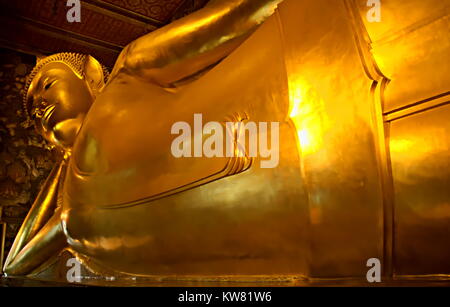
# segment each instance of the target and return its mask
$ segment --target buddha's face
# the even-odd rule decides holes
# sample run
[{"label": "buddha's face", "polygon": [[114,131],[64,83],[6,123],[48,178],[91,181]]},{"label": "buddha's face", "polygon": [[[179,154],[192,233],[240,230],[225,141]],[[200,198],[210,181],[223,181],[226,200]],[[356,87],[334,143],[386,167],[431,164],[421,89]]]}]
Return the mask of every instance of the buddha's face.
[{"label": "buddha's face", "polygon": [[30,108],[31,117],[35,120],[36,128],[43,137],[50,142],[66,150],[70,150],[83,121],[94,99],[91,89],[85,80],[77,75],[70,67],[63,63],[59,62],[54,62],[46,65],[36,74],[28,90],[28,104]]}]

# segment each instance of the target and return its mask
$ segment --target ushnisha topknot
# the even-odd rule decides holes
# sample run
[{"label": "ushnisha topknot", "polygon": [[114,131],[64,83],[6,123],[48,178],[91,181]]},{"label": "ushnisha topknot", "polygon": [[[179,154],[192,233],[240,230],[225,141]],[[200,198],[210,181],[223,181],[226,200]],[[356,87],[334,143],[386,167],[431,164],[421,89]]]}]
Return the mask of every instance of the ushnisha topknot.
[{"label": "ushnisha topknot", "polygon": [[[83,54],[75,53],[65,52],[63,53],[59,53],[48,56],[38,61],[36,65],[31,72],[27,78],[23,94],[23,108],[25,113],[28,120],[30,120],[29,108],[28,103],[28,91],[31,84],[34,78],[41,68],[50,63],[57,62],[61,62],[65,64],[71,68],[79,77],[84,78],[84,65],[87,55]],[[109,76],[109,71],[103,64],[102,66],[104,82],[106,83]]]}]

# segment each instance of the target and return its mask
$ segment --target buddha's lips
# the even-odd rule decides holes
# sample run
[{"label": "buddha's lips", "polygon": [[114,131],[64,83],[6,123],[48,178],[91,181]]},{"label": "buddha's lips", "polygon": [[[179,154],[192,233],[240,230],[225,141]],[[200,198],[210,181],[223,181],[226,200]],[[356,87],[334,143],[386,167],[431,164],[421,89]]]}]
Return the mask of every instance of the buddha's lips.
[{"label": "buddha's lips", "polygon": [[51,105],[47,107],[46,107],[44,111],[44,113],[42,119],[42,123],[44,127],[47,126],[48,122],[48,121],[50,117],[53,113],[55,109],[56,106],[55,105]]}]

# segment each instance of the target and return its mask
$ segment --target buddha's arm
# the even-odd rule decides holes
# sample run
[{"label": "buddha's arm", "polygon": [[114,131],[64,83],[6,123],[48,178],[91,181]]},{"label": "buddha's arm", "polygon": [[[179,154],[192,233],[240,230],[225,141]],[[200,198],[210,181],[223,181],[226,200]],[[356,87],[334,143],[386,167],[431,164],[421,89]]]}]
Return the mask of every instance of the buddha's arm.
[{"label": "buddha's arm", "polygon": [[276,7],[283,0],[212,0],[207,6],[196,12],[153,32],[139,38],[126,46],[120,55],[111,74],[110,81],[119,73],[125,73],[144,78],[163,86],[167,86],[174,82],[194,74],[222,59],[237,47],[259,25],[273,13]]},{"label": "buddha's arm", "polygon": [[57,195],[58,187],[62,173],[64,172],[65,166],[65,161],[61,162],[55,166],[46,180],[41,190],[35,200],[17,235],[12,247],[5,262],[5,267],[7,267],[16,257],[21,251],[37,234],[41,229],[54,214],[57,206]]},{"label": "buddha's arm", "polygon": [[66,238],[63,231],[61,223],[61,209],[58,209],[55,213],[26,245],[19,252],[10,263],[5,264],[4,272],[10,275],[26,275],[31,273],[53,256],[56,255],[64,249],[67,245]]}]

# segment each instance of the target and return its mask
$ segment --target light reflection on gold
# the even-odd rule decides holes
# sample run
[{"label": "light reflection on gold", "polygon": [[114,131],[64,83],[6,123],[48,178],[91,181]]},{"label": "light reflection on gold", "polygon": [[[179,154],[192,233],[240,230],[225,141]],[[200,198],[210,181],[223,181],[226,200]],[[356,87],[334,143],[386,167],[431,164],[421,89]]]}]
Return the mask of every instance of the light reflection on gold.
[{"label": "light reflection on gold", "polygon": [[299,142],[299,151],[305,156],[316,153],[321,147],[323,140],[323,135],[330,126],[326,115],[323,111],[323,107],[324,103],[322,99],[307,81],[293,76],[289,83],[290,99],[289,116],[296,128]]},{"label": "light reflection on gold", "polygon": [[395,271],[398,275],[409,274],[436,274],[449,273],[450,267],[448,263],[450,252],[448,245],[450,218],[450,171],[450,108],[448,104],[440,106],[401,118],[390,123],[390,154],[392,169],[395,205],[394,209],[396,226],[394,251],[396,256]]},{"label": "light reflection on gold", "polygon": [[[405,162],[410,161],[407,163],[413,164],[431,157],[437,153],[444,153],[449,150],[448,145],[442,142],[434,142],[424,138],[411,136],[408,138],[397,138],[391,139],[390,144],[390,152],[397,157],[395,159],[404,159]],[[438,138],[445,138],[445,130],[439,129],[428,132]]]}]

